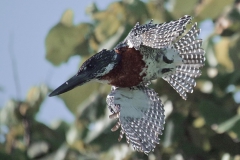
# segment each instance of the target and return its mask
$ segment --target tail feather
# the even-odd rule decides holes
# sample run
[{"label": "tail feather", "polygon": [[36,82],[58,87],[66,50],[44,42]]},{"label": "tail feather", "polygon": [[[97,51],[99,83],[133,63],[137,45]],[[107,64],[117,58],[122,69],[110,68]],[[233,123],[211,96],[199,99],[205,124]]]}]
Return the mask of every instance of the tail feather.
[{"label": "tail feather", "polygon": [[180,52],[180,54],[186,54],[190,51],[194,50],[195,49],[201,48],[202,44],[202,40],[198,39],[199,40],[195,40],[188,44],[183,46],[177,50],[181,51]]},{"label": "tail feather", "polygon": [[193,78],[199,77],[201,74],[200,67],[204,66],[205,58],[205,51],[201,48],[202,44],[202,40],[197,38],[200,33],[200,29],[197,28],[197,23],[195,23],[189,31],[175,43],[174,42],[173,47],[177,50],[179,54],[182,59],[182,64],[176,67],[176,72],[175,70],[174,74],[162,78],[165,80],[179,93],[182,98],[186,100],[187,98],[187,94],[185,93],[192,93],[193,91],[193,87],[195,87],[196,83],[195,79]]},{"label": "tail feather", "polygon": [[[180,52],[180,54],[191,54],[204,55],[205,53],[205,52],[202,48],[198,48],[198,49],[189,50],[188,52]],[[178,50],[181,51],[183,50]]]},{"label": "tail feather", "polygon": [[191,84],[188,83],[182,79],[177,77],[178,76],[173,75],[171,78],[180,85],[181,85],[186,92],[191,93],[193,92],[193,88]]},{"label": "tail feather", "polygon": [[176,72],[179,73],[183,73],[189,75],[191,77],[195,78],[200,76],[201,74],[201,72],[199,68],[190,66],[191,65],[180,65],[182,66],[178,66],[176,69]]},{"label": "tail feather", "polygon": [[164,77],[163,79],[164,79],[179,93],[181,97],[185,100],[187,99],[187,94],[185,93],[192,93],[193,91],[193,87],[195,87],[196,83],[195,79],[193,78],[192,78],[186,74],[182,73],[179,73],[172,75],[168,77]]},{"label": "tail feather", "polygon": [[183,63],[186,64],[192,64],[199,65],[199,67],[203,66],[204,64],[205,59],[204,55],[192,54],[183,54],[181,55],[180,55],[183,60]]},{"label": "tail feather", "polygon": [[163,79],[167,81],[180,95],[185,101],[187,99],[187,95],[185,89],[183,87],[170,77],[163,77]]},{"label": "tail feather", "polygon": [[194,87],[195,87],[196,83],[195,79],[191,77],[188,76],[188,75],[181,73],[177,73],[179,74],[175,74],[171,76],[174,80],[179,82],[180,84],[180,82],[186,84],[186,85],[190,85]]},{"label": "tail feather", "polygon": [[177,49],[182,48],[182,47],[191,43],[196,39],[200,32],[200,29],[197,29],[197,23],[195,23],[186,35],[183,36],[179,41],[174,44],[174,47]]}]

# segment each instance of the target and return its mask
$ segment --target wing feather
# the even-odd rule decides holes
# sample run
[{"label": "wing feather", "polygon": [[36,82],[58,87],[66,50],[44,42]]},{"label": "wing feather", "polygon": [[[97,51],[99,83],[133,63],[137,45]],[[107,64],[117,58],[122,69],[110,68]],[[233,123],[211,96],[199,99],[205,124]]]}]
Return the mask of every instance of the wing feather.
[{"label": "wing feather", "polygon": [[[154,150],[156,144],[159,144],[159,140],[158,136],[162,134],[163,126],[165,122],[164,119],[165,118],[164,113],[163,105],[157,94],[154,90],[149,88],[145,85],[135,86],[137,87],[127,88],[118,88],[113,86],[111,92],[107,97],[107,103],[109,108],[114,114],[118,113],[119,115],[117,126],[121,125],[121,128],[119,140],[121,140],[124,133],[125,133],[128,144],[129,142],[135,150],[148,154],[149,152]],[[116,130],[116,127],[113,128]]]},{"label": "wing feather", "polygon": [[142,25],[138,25],[140,24],[138,22],[130,32],[123,42],[124,43],[128,43],[129,47],[133,47],[137,50],[139,50],[141,44],[152,48],[159,48],[157,49],[163,48],[171,44],[175,40],[185,31],[186,27],[187,24],[191,21],[192,17],[187,15],[186,15],[184,16],[178,20],[160,24],[153,24],[151,20],[150,23]]}]

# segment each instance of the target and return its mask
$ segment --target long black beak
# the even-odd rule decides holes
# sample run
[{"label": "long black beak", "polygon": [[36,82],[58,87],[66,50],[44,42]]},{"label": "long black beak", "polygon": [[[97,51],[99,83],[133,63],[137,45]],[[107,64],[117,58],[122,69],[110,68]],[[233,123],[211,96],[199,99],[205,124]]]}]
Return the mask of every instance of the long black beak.
[{"label": "long black beak", "polygon": [[81,74],[79,75],[77,75],[71,78],[56,89],[51,93],[50,92],[49,97],[55,96],[66,92],[73,89],[74,88],[83,84],[87,82],[88,81],[90,80],[85,78],[87,77],[86,76],[82,76]]}]

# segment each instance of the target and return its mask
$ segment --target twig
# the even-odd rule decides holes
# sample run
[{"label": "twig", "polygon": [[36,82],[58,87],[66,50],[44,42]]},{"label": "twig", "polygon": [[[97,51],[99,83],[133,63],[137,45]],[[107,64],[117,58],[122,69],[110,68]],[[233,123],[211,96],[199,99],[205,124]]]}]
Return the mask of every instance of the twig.
[{"label": "twig", "polygon": [[14,34],[12,33],[10,33],[9,40],[9,53],[12,65],[12,69],[14,81],[16,90],[16,93],[17,99],[20,99],[20,96],[21,92],[19,79],[17,70],[17,66],[15,58],[13,46],[14,46]]}]

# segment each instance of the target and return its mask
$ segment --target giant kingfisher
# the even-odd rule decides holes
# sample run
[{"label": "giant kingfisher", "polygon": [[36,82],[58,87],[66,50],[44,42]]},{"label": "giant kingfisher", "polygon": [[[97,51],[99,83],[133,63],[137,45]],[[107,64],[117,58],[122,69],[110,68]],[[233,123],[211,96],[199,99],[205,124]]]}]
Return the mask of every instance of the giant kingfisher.
[{"label": "giant kingfisher", "polygon": [[136,24],[122,43],[121,41],[113,50],[108,50],[104,49],[91,57],[83,63],[76,75],[71,78],[51,93],[49,96],[59,95],[85,83],[94,80],[112,85],[111,93],[106,98],[108,107],[113,114],[108,117],[118,119],[117,123],[111,130],[115,131],[121,127],[119,142],[125,133],[127,142],[132,145],[133,149],[147,154],[154,149],[159,142],[158,136],[161,135],[164,128],[165,118],[163,105],[156,92],[152,89],[148,87],[150,81],[158,78],[162,78],[170,84],[180,95],[183,99],[187,99],[187,93],[192,93],[194,85],[196,85],[195,78],[201,75],[200,67],[204,66],[205,56],[205,51],[201,48],[202,44],[202,40],[197,38],[201,30],[197,28],[197,23],[193,24],[192,28],[187,32],[185,32],[187,24],[191,23],[192,17],[187,15],[179,19],[167,23],[157,24],[153,24],[151,19],[149,23],[142,25]]}]

